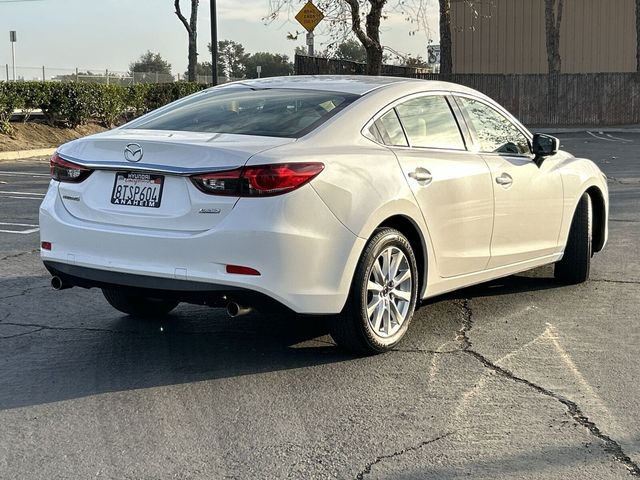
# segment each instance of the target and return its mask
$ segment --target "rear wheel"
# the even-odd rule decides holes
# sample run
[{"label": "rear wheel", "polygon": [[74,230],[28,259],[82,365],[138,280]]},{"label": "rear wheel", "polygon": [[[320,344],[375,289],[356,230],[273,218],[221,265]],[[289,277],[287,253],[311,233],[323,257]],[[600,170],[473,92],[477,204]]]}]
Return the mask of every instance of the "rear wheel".
[{"label": "rear wheel", "polygon": [[165,315],[174,309],[179,303],[178,301],[148,297],[118,289],[102,289],[104,297],[111,306],[120,311],[127,314],[144,317],[149,317]]},{"label": "rear wheel", "polygon": [[590,267],[590,263],[592,255],[592,209],[591,198],[586,192],[581,198],[574,214],[565,251],[562,259],[555,264],[554,275],[556,279],[565,284],[576,284],[584,282],[589,278]]},{"label": "rear wheel", "polygon": [[390,228],[384,228],[376,231],[365,247],[355,273],[349,298],[343,312],[331,320],[331,335],[338,345],[351,351],[368,354],[385,352],[397,345],[405,334],[411,321],[416,306],[418,281],[416,259],[410,243],[401,232]]}]

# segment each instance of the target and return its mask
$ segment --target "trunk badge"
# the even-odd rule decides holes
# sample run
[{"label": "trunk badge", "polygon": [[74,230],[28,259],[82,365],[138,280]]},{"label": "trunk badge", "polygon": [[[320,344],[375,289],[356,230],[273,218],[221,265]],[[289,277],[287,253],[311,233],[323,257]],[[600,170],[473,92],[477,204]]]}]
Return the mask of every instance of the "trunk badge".
[{"label": "trunk badge", "polygon": [[126,146],[124,152],[124,156],[127,161],[132,162],[138,162],[142,159],[144,154],[143,149],[139,144],[135,143],[131,143]]},{"label": "trunk badge", "polygon": [[217,208],[201,208],[199,211],[200,214],[220,214],[221,212],[221,210]]}]

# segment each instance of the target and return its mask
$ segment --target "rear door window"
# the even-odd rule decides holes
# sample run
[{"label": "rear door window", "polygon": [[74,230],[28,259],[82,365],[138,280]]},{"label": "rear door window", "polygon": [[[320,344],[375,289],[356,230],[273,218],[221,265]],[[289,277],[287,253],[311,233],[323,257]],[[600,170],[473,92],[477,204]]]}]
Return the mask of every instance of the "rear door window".
[{"label": "rear door window", "polygon": [[412,147],[421,147],[464,150],[465,144],[456,120],[445,96],[425,96],[410,100],[401,104],[396,107],[397,112]]}]

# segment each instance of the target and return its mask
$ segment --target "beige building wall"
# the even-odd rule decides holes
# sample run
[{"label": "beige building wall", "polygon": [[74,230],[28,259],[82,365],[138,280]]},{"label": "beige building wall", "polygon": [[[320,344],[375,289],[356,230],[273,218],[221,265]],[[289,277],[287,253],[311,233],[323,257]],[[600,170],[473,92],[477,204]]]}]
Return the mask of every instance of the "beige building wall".
[{"label": "beige building wall", "polygon": [[[548,73],[545,31],[544,0],[451,0],[452,13],[453,73]],[[635,0],[566,0],[561,29],[561,44],[562,73],[629,72],[636,70],[636,45]]]}]

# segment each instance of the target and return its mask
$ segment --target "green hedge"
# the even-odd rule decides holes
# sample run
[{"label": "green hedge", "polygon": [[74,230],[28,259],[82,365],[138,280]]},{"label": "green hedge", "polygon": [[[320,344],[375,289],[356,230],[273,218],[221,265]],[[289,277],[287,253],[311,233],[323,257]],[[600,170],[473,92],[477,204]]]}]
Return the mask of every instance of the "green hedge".
[{"label": "green hedge", "polygon": [[15,108],[27,111],[42,110],[47,122],[53,125],[76,127],[92,120],[98,121],[107,128],[160,107],[178,99],[207,88],[203,85],[183,82],[162,84],[141,84],[126,86],[78,83],[30,82],[19,82],[15,83],[1,82],[0,87],[0,133],[10,133],[12,129],[9,121]]}]

